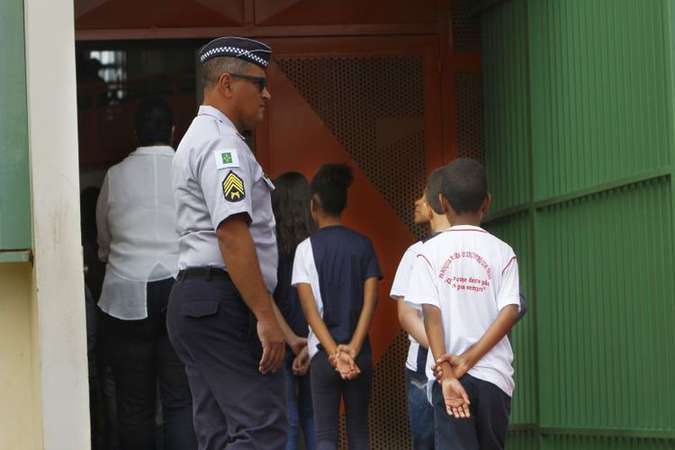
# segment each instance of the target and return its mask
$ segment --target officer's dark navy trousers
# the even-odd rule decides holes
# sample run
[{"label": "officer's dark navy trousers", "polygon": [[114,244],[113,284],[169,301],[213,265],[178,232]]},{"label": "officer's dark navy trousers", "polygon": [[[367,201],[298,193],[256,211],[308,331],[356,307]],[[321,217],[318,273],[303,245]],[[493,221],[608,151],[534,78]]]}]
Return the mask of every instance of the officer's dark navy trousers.
[{"label": "officer's dark navy trousers", "polygon": [[345,405],[348,446],[350,450],[369,450],[368,415],[368,405],[372,374],[372,357],[370,351],[361,351],[355,362],[362,372],[357,378],[347,381],[343,380],[338,373],[331,365],[325,352],[321,349],[312,359],[310,372],[317,445],[317,450],[337,450],[340,401],[343,397]]},{"label": "officer's dark navy trousers", "polygon": [[286,411],[286,388],[283,370],[273,374],[261,375],[258,369],[263,347],[258,339],[255,319],[226,273],[221,271],[203,276],[186,276],[184,272],[180,272],[171,294],[168,315],[169,335],[178,355],[185,364],[193,400],[193,420],[200,450],[281,450],[285,448],[288,426]]},{"label": "officer's dark navy trousers", "polygon": [[141,320],[120,320],[101,312],[104,337],[105,355],[111,367],[115,382],[121,450],[152,450],[156,448],[156,411],[157,385],[159,384],[163,416],[164,448],[168,450],[195,450],[196,444],[191,417],[192,402],[184,367],[171,346],[166,332],[166,314],[169,295],[174,279],[169,279],[147,283],[148,318]]},{"label": "officer's dark navy trousers", "polygon": [[508,426],[511,398],[494,384],[478,379],[468,374],[459,379],[467,393],[471,403],[470,408],[471,418],[454,418],[447,414],[443,399],[440,385],[435,381],[432,391],[432,397],[434,410],[435,450],[503,450]]}]

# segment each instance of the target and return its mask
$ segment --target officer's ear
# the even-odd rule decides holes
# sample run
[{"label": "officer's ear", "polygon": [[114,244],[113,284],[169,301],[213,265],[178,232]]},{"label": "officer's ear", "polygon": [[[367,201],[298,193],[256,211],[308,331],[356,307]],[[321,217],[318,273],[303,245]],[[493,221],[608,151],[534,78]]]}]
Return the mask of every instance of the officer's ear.
[{"label": "officer's ear", "polygon": [[218,92],[225,98],[231,98],[233,94],[232,89],[232,78],[230,74],[224,71],[218,78],[217,87]]}]

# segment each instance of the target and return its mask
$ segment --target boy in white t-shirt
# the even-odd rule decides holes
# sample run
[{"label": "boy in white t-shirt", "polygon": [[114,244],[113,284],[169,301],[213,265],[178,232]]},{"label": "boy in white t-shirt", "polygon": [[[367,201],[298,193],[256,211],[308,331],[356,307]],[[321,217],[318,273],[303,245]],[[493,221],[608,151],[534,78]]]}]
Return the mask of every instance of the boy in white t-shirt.
[{"label": "boy in white t-shirt", "polygon": [[428,345],[423,323],[421,308],[412,306],[405,301],[414,262],[424,242],[450,226],[442,208],[439,197],[443,178],[443,171],[440,167],[429,176],[423,196],[415,202],[414,220],[418,224],[428,223],[432,233],[425,239],[414,243],[405,252],[397,269],[390,293],[390,297],[397,302],[398,316],[401,327],[408,333],[410,342],[405,371],[409,421],[412,440],[412,448],[416,450],[434,450],[433,408],[427,400],[426,389],[427,382],[426,369]]},{"label": "boy in white t-shirt", "polygon": [[[432,381],[431,396],[434,412],[436,449],[489,450],[504,449],[511,399],[514,387],[512,362],[514,354],[506,334],[517,321],[520,303],[517,259],[511,247],[478,226],[490,204],[485,169],[472,159],[459,159],[445,166],[441,201],[452,227],[426,242],[421,249],[415,262],[406,301],[413,304],[422,306],[426,333],[435,360],[447,353],[453,355],[452,364],[446,359],[440,362],[440,382]],[[433,360],[428,358],[427,375],[431,381]]]}]

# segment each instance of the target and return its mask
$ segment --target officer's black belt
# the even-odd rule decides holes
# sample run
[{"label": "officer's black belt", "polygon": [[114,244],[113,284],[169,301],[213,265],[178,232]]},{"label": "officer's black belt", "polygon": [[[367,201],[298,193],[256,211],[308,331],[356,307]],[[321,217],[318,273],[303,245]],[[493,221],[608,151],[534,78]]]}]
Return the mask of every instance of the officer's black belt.
[{"label": "officer's black belt", "polygon": [[179,271],[177,277],[176,276],[177,281],[181,281],[189,279],[199,279],[209,281],[213,279],[230,280],[229,273],[220,268],[206,266],[201,267],[190,267],[183,270]]}]

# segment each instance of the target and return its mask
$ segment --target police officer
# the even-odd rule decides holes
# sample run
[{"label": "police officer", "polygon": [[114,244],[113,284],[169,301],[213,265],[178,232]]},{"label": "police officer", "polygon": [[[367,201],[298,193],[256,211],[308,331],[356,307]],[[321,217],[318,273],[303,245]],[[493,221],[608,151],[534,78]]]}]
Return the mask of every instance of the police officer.
[{"label": "police officer", "polygon": [[270,194],[274,187],[253,155],[241,133],[252,130],[263,117],[266,104],[270,99],[265,71],[269,63],[272,50],[265,44],[254,40],[235,37],[223,37],[211,41],[200,50],[204,88],[204,101],[178,147],[173,164],[173,177],[180,251],[177,281],[171,293],[168,315],[170,337],[180,358],[185,364],[193,399],[194,423],[200,450],[243,449],[284,449],[288,427],[283,372],[279,371],[284,359],[284,335],[276,319],[271,293],[275,289],[277,272],[277,248]]}]

